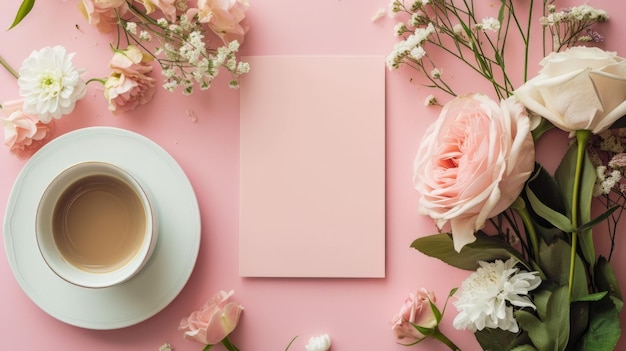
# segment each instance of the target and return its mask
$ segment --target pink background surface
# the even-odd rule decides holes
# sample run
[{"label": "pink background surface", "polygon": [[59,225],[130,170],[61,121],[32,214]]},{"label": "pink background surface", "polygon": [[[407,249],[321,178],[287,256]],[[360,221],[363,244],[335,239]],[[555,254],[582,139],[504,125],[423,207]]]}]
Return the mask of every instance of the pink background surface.
[{"label": "pink background surface", "polygon": [[[80,102],[74,112],[57,123],[57,135],[79,128],[98,125],[115,126],[138,132],[157,142],[175,158],[187,174],[197,194],[202,218],[202,243],[194,272],[180,295],[159,314],[137,325],[119,330],[97,331],[69,326],[50,317],[31,302],[13,277],[4,250],[0,251],[0,308],[4,316],[0,322],[0,335],[5,348],[28,350],[156,350],[164,342],[169,342],[178,350],[201,350],[202,345],[184,340],[177,328],[180,319],[199,307],[214,291],[235,289],[238,301],[246,307],[240,325],[232,335],[233,342],[243,350],[266,351],[282,350],[294,335],[299,335],[291,350],[302,350],[310,336],[329,332],[333,341],[332,350],[405,350],[394,339],[389,322],[409,292],[422,287],[434,290],[441,300],[469,274],[417,253],[408,246],[417,236],[433,233],[435,229],[430,220],[417,214],[417,195],[412,186],[412,162],[424,128],[438,113],[423,106],[424,97],[433,92],[416,84],[413,72],[403,70],[386,75],[387,160],[386,279],[289,279],[241,278],[238,273],[238,253],[239,93],[217,84],[212,90],[187,97],[159,90],[151,103],[126,115],[113,116],[108,112],[100,88],[90,84],[86,98]],[[388,0],[322,0],[308,3],[285,0],[253,0],[248,15],[251,30],[242,49],[244,55],[386,55],[396,41],[391,32],[395,21],[387,18],[372,24],[371,17]],[[76,54],[75,64],[88,70],[86,77],[107,76],[110,37],[103,37],[87,25],[76,9],[76,1],[38,1],[30,16],[13,31],[0,31],[1,55],[17,68],[33,49],[60,44]],[[620,37],[626,30],[626,22],[620,17],[620,0],[590,2],[616,16],[601,29],[608,39],[603,48],[626,52],[626,43]],[[0,149],[0,212],[4,213],[11,186],[25,162],[18,160],[5,149]],[[442,330],[465,350],[478,350],[472,333],[452,330],[451,323],[455,314],[451,308],[444,318]],[[0,101],[18,98],[17,86],[12,76],[0,69]],[[553,160],[561,155],[565,142],[562,133],[553,133],[555,145],[541,145],[540,160]],[[0,27],[8,27],[21,1],[4,1]],[[466,91],[487,91],[488,87],[474,85],[454,63],[446,63],[445,69],[466,81]],[[622,281],[626,278],[626,256],[618,252],[613,262]],[[447,350],[442,345],[428,341],[416,349]],[[499,1],[491,0],[486,4],[497,7]],[[623,238],[618,238],[618,247],[623,245]],[[560,4],[579,4],[568,1]],[[219,83],[226,83],[225,75]]]}]

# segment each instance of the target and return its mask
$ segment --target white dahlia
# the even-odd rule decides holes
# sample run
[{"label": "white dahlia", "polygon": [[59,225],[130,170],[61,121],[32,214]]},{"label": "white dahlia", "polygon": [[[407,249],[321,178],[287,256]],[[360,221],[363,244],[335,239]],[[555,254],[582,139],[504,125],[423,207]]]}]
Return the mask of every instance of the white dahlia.
[{"label": "white dahlia", "polygon": [[498,260],[492,263],[478,261],[480,267],[462,283],[460,297],[454,304],[459,312],[452,324],[457,329],[468,329],[472,331],[481,330],[485,328],[500,328],[514,333],[518,332],[519,328],[513,314],[513,307],[529,307],[535,309],[535,306],[527,296],[528,292],[538,287],[541,281],[536,272],[522,271],[516,267],[517,260],[511,258],[505,262]]},{"label": "white dahlia", "polygon": [[73,53],[68,54],[63,46],[45,47],[38,51],[33,51],[29,57],[24,61],[19,73],[18,83],[20,95],[25,98],[23,109],[25,113],[38,116],[43,123],[48,123],[54,118],[59,119],[61,116],[72,112],[76,102],[84,97],[86,93],[86,84],[81,77],[82,72],[77,70],[72,63]]}]

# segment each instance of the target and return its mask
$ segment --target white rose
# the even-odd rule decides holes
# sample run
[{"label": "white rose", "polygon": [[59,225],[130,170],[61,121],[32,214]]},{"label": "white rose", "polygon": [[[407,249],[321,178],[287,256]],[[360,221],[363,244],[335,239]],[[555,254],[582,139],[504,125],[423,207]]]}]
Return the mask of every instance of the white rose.
[{"label": "white rose", "polygon": [[307,345],[306,346],[306,350],[309,351],[328,351],[331,345],[331,341],[330,338],[328,334],[324,334],[317,337],[311,337]]},{"label": "white rose", "polygon": [[517,89],[514,94],[528,109],[544,117],[560,129],[571,132],[578,130],[590,130],[596,134],[608,128],[618,119],[626,114],[626,60],[615,53],[589,47],[575,47],[559,53],[552,53],[544,58],[540,63],[543,67],[538,75]]}]

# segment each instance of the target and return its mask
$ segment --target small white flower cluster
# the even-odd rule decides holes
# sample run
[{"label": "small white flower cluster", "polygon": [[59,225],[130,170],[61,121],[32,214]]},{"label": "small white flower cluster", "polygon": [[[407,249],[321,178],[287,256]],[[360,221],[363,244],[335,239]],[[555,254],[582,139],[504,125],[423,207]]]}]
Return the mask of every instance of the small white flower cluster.
[{"label": "small white flower cluster", "polygon": [[[427,54],[422,45],[435,31],[434,24],[430,23],[425,27],[418,27],[408,36],[403,40],[396,43],[392,52],[388,55],[386,60],[389,70],[393,70],[398,69],[401,64],[406,60],[419,61]],[[401,34],[409,31],[404,25],[404,29]],[[398,29],[397,27],[396,33],[398,33]]]},{"label": "small white flower cluster", "polygon": [[236,40],[215,49],[208,48],[205,43],[205,31],[202,24],[189,18],[184,14],[179,17],[177,22],[171,22],[164,18],[160,18],[156,21],[158,28],[153,26],[149,28],[153,35],[147,30],[138,30],[146,23],[126,22],[124,27],[128,33],[135,36],[140,41],[152,41],[152,35],[158,36],[162,45],[157,47],[153,54],[162,68],[161,72],[165,79],[163,86],[166,90],[172,92],[181,86],[184,95],[192,94],[196,85],[202,90],[209,89],[213,81],[217,76],[222,66],[233,76],[228,85],[233,88],[239,88],[239,76],[249,72],[250,68],[248,63],[238,61],[237,54],[240,45]]},{"label": "small white flower cluster", "polygon": [[499,21],[495,18],[491,17],[488,17],[483,19],[481,23],[475,25],[475,29],[477,30],[488,31],[497,32],[500,28],[501,25]]},{"label": "small white flower cluster", "polygon": [[585,4],[580,6],[564,9],[557,11],[553,4],[549,8],[549,13],[547,16],[541,17],[540,22],[543,26],[548,26],[555,25],[560,23],[576,21],[606,22],[609,18],[608,14],[605,10],[597,9]]},{"label": "small white flower cluster", "polygon": [[618,184],[622,177],[620,170],[614,169],[607,175],[607,167],[603,165],[596,167],[596,182],[593,189],[593,196],[608,195],[614,187]]},{"label": "small white flower cluster", "polygon": [[605,38],[600,34],[590,29],[594,24],[608,21],[609,17],[606,11],[594,8],[586,4],[580,6],[567,8],[557,11],[554,5],[548,6],[549,15],[540,18],[541,25],[550,29],[553,39],[553,51],[560,51],[564,46],[568,47],[577,42],[602,42]]},{"label": "small white flower cluster", "polygon": [[522,271],[516,267],[517,259],[511,258],[505,262],[498,260],[491,263],[479,261],[480,267],[462,283],[461,294],[459,298],[454,304],[459,312],[452,324],[457,329],[468,329],[472,331],[481,330],[485,328],[498,328],[515,333],[519,331],[518,325],[513,313],[514,307],[524,307],[535,308],[535,306],[527,296],[528,292],[538,287],[541,281],[536,272]]}]

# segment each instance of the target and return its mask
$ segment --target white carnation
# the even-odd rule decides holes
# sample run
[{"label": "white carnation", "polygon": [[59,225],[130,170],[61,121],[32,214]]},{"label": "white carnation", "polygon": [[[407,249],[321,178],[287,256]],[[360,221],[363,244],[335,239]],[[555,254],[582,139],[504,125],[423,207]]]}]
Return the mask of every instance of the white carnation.
[{"label": "white carnation", "polygon": [[73,53],[68,54],[63,46],[57,46],[44,48],[39,51],[35,51],[24,61],[19,73],[18,85],[20,95],[25,98],[23,109],[25,113],[38,116],[43,123],[48,123],[54,118],[59,119],[61,116],[72,112],[76,102],[84,97],[86,93],[86,84],[81,77],[81,72],[76,69],[72,63]]},{"label": "white carnation", "polygon": [[527,296],[528,292],[538,287],[541,281],[536,272],[521,271],[516,266],[517,262],[513,257],[505,262],[498,260],[492,263],[478,261],[480,267],[462,283],[461,297],[454,304],[459,312],[452,324],[457,329],[468,329],[472,331],[481,330],[485,328],[500,328],[514,333],[518,332],[519,328],[513,314],[513,306],[536,308]]}]

